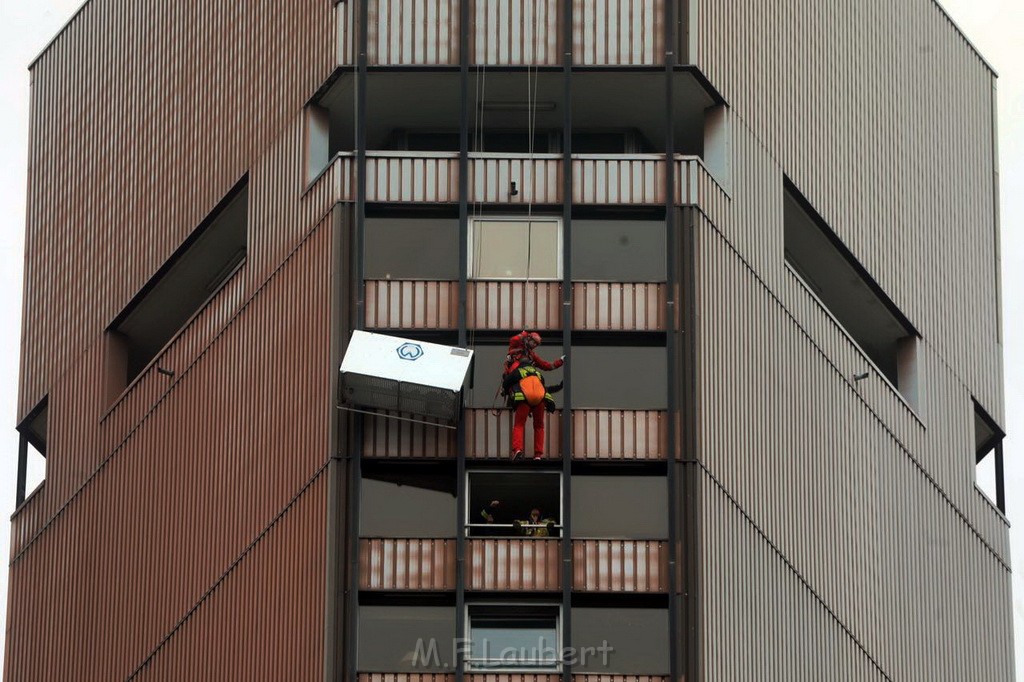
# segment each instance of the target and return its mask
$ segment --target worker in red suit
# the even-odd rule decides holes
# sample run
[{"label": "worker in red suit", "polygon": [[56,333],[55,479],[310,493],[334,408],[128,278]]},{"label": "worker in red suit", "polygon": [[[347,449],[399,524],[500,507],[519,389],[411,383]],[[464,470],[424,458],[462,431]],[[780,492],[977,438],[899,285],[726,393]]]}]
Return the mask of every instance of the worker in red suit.
[{"label": "worker in red suit", "polygon": [[564,355],[549,364],[535,352],[541,341],[541,336],[535,332],[524,331],[510,338],[509,349],[505,361],[502,382],[502,391],[514,413],[514,418],[511,441],[512,459],[518,461],[524,454],[525,425],[528,417],[532,417],[534,433],[534,460],[543,459],[544,450],[545,413],[556,408],[551,394],[561,390],[562,384],[546,388],[541,371],[549,371],[563,366],[565,359]]}]

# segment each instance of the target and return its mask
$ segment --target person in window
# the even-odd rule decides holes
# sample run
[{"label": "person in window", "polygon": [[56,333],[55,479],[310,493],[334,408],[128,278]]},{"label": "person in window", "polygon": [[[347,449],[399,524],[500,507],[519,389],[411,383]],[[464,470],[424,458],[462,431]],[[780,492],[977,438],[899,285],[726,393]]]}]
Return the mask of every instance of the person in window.
[{"label": "person in window", "polygon": [[555,520],[551,518],[543,518],[539,508],[535,508],[530,511],[529,519],[523,521],[517,520],[513,522],[513,526],[517,534],[530,537],[551,537]]},{"label": "person in window", "polygon": [[549,364],[534,351],[541,342],[541,337],[535,332],[524,331],[510,338],[509,351],[506,357],[502,382],[502,391],[514,413],[514,419],[511,437],[511,456],[514,461],[520,459],[524,453],[525,425],[528,417],[532,417],[534,432],[534,460],[543,459],[546,412],[554,411],[555,403],[551,394],[562,390],[562,383],[546,388],[541,370],[548,371],[561,367],[566,359],[564,355]]}]

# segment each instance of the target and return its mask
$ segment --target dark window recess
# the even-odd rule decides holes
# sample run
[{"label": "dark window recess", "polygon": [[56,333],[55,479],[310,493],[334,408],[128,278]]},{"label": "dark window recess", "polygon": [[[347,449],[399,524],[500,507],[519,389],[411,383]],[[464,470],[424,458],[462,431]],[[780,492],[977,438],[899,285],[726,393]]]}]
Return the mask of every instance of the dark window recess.
[{"label": "dark window recess", "polygon": [[[561,475],[557,472],[474,471],[469,473],[468,507],[466,511],[467,535],[477,537],[559,537],[561,530]],[[530,516],[535,509],[538,513],[534,519]]]},{"label": "dark window recess", "polygon": [[975,402],[974,407],[975,463],[976,484],[996,505],[999,510],[1005,513],[1005,483],[1004,478],[1003,445],[1004,433],[982,407]]},{"label": "dark window recess", "polygon": [[35,491],[46,479],[46,465],[48,418],[48,402],[45,398],[29,414],[19,426],[19,448],[16,487],[16,506],[20,506],[29,494]]},{"label": "dark window recess", "polygon": [[360,499],[359,530],[361,537],[408,538],[455,538],[456,500],[456,484],[454,475],[427,471],[414,471],[386,469],[376,471],[364,470]]},{"label": "dark window recess", "polygon": [[149,281],[135,298],[117,317],[108,329],[108,375],[111,379],[111,389],[123,388],[134,379],[202,306],[217,292],[244,261],[246,256],[247,216],[247,180],[242,180]]},{"label": "dark window recess", "polygon": [[453,246],[458,243],[459,224],[457,219],[441,218],[381,218],[366,218],[364,244],[364,274],[367,279],[457,280],[459,276],[459,249]]},{"label": "dark window recess", "polygon": [[[470,135],[470,151],[485,153],[560,153],[562,149],[562,136],[560,130],[538,130],[534,132],[532,149],[530,145],[530,134],[528,130],[515,128],[499,129],[492,128]],[[627,154],[652,152],[653,148],[637,129],[614,130],[577,131],[572,134],[572,152],[583,154]],[[394,150],[429,152],[457,152],[459,148],[459,133],[453,130],[394,129],[389,136],[388,147]]]},{"label": "dark window recess", "polygon": [[560,652],[558,629],[558,607],[553,605],[470,605],[468,609],[469,619],[469,646],[465,658],[469,671],[505,671],[518,670],[541,671],[557,671],[560,666]]},{"label": "dark window recess", "polygon": [[572,374],[573,409],[581,409],[663,410],[667,408],[667,355],[664,347],[626,346],[573,346],[571,361],[567,366]]},{"label": "dark window recess", "polygon": [[448,606],[380,606],[360,605],[358,611],[357,665],[360,672],[400,673],[405,672],[435,672],[450,671],[454,666],[455,634],[455,608]]},{"label": "dark window recess", "polygon": [[576,658],[573,672],[588,673],[619,673],[631,675],[665,675],[670,673],[668,655],[670,645],[668,633],[669,618],[667,609],[647,608],[599,608],[573,607],[572,612],[572,648]]},{"label": "dark window recess", "polygon": [[916,406],[918,395],[916,364],[916,342],[919,335],[911,324],[796,188],[786,179],[784,192],[785,260],[820,300],[885,377],[896,387],[912,406]]},{"label": "dark window recess", "polygon": [[666,223],[662,220],[594,220],[574,218],[572,224],[573,234],[571,259],[573,280],[582,281],[631,282],[664,282],[666,278]]},{"label": "dark window recess", "polygon": [[667,518],[668,496],[666,478],[661,476],[574,475],[572,479],[572,537],[577,538],[658,540],[668,539],[668,522]]}]

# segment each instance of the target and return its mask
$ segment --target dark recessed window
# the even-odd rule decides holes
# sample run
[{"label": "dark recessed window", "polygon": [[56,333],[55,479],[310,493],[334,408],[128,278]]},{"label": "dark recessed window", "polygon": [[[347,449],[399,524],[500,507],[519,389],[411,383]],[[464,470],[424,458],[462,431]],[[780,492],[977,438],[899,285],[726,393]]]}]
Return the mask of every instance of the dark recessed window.
[{"label": "dark recessed window", "polygon": [[360,536],[390,538],[455,538],[457,518],[456,483],[454,474],[420,470],[366,469],[363,473],[359,518]]},{"label": "dark recessed window", "polygon": [[917,340],[919,336],[909,321],[796,188],[787,179],[784,190],[785,258],[787,263],[891,384],[914,406],[918,404],[920,390],[916,368]]},{"label": "dark recessed window", "polygon": [[247,181],[242,180],[150,280],[136,297],[117,317],[108,329],[109,348],[109,369],[112,386],[126,387],[146,367],[178,332],[227,281],[245,260],[247,228]]}]

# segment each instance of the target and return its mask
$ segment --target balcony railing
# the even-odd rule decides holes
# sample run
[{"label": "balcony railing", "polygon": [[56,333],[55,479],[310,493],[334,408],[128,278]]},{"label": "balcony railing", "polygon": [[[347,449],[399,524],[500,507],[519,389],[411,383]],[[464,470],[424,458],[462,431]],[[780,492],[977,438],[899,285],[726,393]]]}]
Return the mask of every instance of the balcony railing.
[{"label": "balcony railing", "polygon": [[361,538],[360,543],[360,588],[364,590],[384,590],[441,591],[456,589],[456,556],[454,539],[417,539]]},{"label": "balcony railing", "polygon": [[[470,0],[469,62],[476,65],[559,65],[562,57],[563,0]],[[572,52],[574,64],[587,66],[664,65],[665,0],[573,0]],[[369,0],[368,63],[372,66],[450,66],[459,64],[460,0]],[[355,62],[357,14],[353,8],[354,2],[337,3],[337,51],[339,64],[350,65]]]},{"label": "balcony railing", "polygon": [[[667,592],[668,587],[668,548],[665,540],[599,539],[572,539],[573,590],[589,592],[649,593]],[[466,589],[478,591],[521,591],[534,592],[561,590],[561,538],[489,538],[473,537],[467,539],[467,560]],[[361,538],[360,543],[360,588],[371,591],[450,591],[456,588],[455,540],[444,539]]]},{"label": "balcony railing", "polygon": [[471,590],[522,591],[556,591],[561,589],[561,540],[552,538],[469,538],[468,543],[469,566],[466,587]]},{"label": "balcony railing", "polygon": [[[666,161],[663,154],[582,154],[572,156],[573,202],[578,205],[607,206],[664,206]],[[450,152],[368,151],[367,156],[367,201],[375,203],[407,203],[452,204],[458,202],[459,154]],[[468,202],[501,205],[558,205],[563,202],[561,176],[562,160],[560,155],[534,154],[473,153],[469,160]],[[722,192],[698,156],[675,155],[675,204],[704,206]],[[336,155],[330,164],[311,185],[310,190],[319,197],[318,202],[355,200],[355,157],[349,151]]]},{"label": "balcony railing", "polygon": [[[573,427],[573,459],[590,461],[655,461],[667,459],[667,412],[658,410],[630,410],[578,409],[572,411]],[[363,456],[369,458],[393,458],[430,459],[455,457],[457,450],[456,431],[439,426],[378,416],[366,416],[364,420]],[[509,456],[511,428],[511,416],[509,410],[501,409],[495,414],[490,409],[465,409],[464,419],[467,443],[466,458],[502,460]],[[545,458],[561,457],[561,410],[557,410],[547,418]],[[532,457],[532,438],[527,438],[527,456]]]},{"label": "balcony railing", "polygon": [[[467,327],[478,330],[497,330],[520,329],[555,330],[562,329],[562,285],[558,282],[494,281],[477,280],[469,282],[467,300]],[[667,288],[664,283],[573,282],[573,329],[608,331],[662,331],[666,330]],[[364,324],[369,329],[453,329],[457,325],[458,283],[454,281],[396,280],[366,280]]]}]

